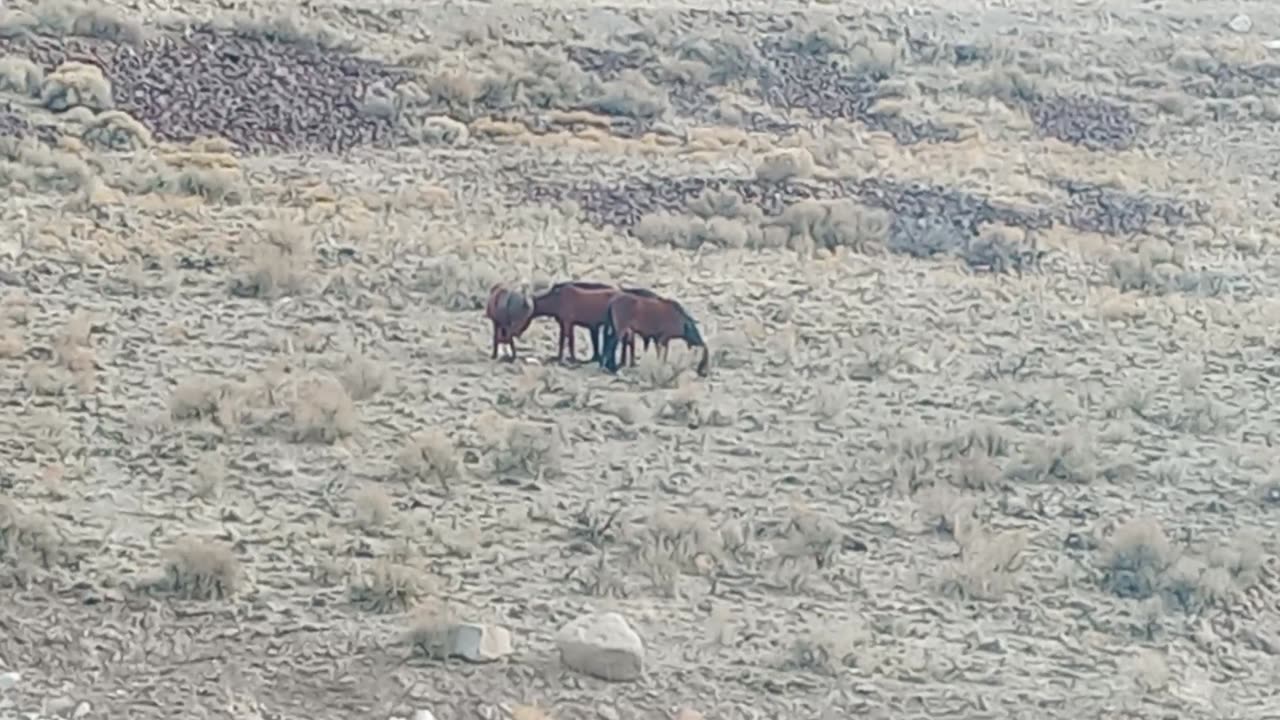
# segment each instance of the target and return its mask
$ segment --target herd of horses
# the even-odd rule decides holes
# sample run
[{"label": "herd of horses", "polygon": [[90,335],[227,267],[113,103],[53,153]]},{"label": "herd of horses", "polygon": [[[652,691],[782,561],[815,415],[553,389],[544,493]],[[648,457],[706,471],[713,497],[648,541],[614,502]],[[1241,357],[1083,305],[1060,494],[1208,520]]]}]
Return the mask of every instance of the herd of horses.
[{"label": "herd of horses", "polygon": [[[497,360],[500,343],[509,346],[512,361],[516,356],[515,340],[539,317],[551,317],[559,324],[559,344],[557,360],[563,362],[566,346],[571,360],[577,362],[573,336],[577,328],[584,327],[590,332],[592,344],[591,362],[598,362],[601,368],[615,373],[620,363],[625,365],[629,354],[631,367],[635,365],[635,339],[639,336],[646,352],[653,343],[660,358],[667,359],[669,341],[680,338],[690,347],[702,347],[702,356],[696,371],[701,376],[708,375],[709,351],[698,329],[696,321],[680,303],[647,289],[622,287],[597,282],[569,281],[554,284],[544,292],[530,296],[499,283],[490,289],[485,314],[493,324],[493,348],[491,357]],[[621,359],[617,356],[621,345]]]}]

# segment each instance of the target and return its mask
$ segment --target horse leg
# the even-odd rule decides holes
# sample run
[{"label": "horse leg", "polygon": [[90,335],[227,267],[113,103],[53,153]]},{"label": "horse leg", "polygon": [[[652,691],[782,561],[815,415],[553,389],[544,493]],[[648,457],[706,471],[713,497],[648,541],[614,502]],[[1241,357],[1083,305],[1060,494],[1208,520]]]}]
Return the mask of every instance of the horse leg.
[{"label": "horse leg", "polygon": [[560,331],[559,334],[559,341],[557,359],[558,362],[563,362],[564,352],[566,341],[566,335],[572,332],[572,325],[566,328],[566,324],[562,319],[559,324]]},{"label": "horse leg", "polygon": [[491,359],[497,359],[500,340],[499,327],[498,323],[494,320],[493,324],[492,339],[492,348]]},{"label": "horse leg", "polygon": [[569,328],[568,340],[569,358],[571,363],[577,363],[576,352],[576,325],[571,324]]},{"label": "horse leg", "polygon": [[604,332],[604,324],[590,327],[592,347],[592,355],[589,362],[598,362],[601,351],[602,339]]}]

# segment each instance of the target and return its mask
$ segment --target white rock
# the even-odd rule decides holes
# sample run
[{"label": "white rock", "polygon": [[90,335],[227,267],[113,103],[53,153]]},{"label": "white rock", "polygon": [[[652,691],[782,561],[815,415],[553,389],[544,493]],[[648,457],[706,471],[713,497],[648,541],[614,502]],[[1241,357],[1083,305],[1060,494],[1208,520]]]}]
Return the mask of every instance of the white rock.
[{"label": "white rock", "polygon": [[465,660],[478,663],[495,661],[513,652],[511,632],[502,626],[473,623],[458,623],[450,627],[448,637],[449,655],[459,657]]},{"label": "white rock", "polygon": [[1252,22],[1249,16],[1243,14],[1239,14],[1234,17],[1228,22],[1227,27],[1234,32],[1243,34],[1251,31],[1252,27]]},{"label": "white rock", "polygon": [[555,640],[561,656],[561,662],[567,667],[578,672],[611,681],[634,680],[640,676],[643,669],[645,650],[642,640],[621,615],[613,612],[584,615],[566,624],[557,634]]},{"label": "white rock", "polygon": [[10,671],[8,672],[0,673],[0,690],[7,690],[16,686],[21,680],[21,675],[17,672]]},{"label": "white rock", "polygon": [[436,719],[432,712],[425,709],[416,710],[413,716],[413,720],[436,720]]},{"label": "white rock", "polygon": [[81,718],[88,716],[91,711],[91,704],[87,701],[81,701],[76,707],[72,714],[73,720],[78,720]]},{"label": "white rock", "polygon": [[1263,45],[1266,49],[1275,51],[1276,50],[1280,50],[1280,40],[1271,40],[1263,43]]}]

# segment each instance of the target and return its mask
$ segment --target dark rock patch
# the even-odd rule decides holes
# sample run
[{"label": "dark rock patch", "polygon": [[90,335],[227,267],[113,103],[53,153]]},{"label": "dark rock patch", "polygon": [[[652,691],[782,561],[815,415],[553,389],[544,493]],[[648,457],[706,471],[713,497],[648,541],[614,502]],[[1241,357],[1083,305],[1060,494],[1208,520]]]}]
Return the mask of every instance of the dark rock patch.
[{"label": "dark rock patch", "polygon": [[1074,229],[1111,235],[1130,234],[1141,231],[1157,220],[1171,226],[1205,223],[1210,207],[1203,201],[1193,199],[1185,203],[1148,194],[1133,194],[1078,180],[1058,179],[1053,184],[1068,193],[1068,201],[1061,214],[1061,220]]},{"label": "dark rock patch", "polygon": [[11,103],[4,101],[0,101],[0,138],[11,138],[18,139],[26,136],[31,129],[28,120],[16,111]]},{"label": "dark rock patch", "polygon": [[1132,147],[1139,134],[1140,128],[1137,120],[1128,108],[1100,98],[1078,95],[1055,95],[1032,102],[1027,109],[1040,134],[1094,150],[1120,150]]},{"label": "dark rock patch", "polygon": [[220,135],[247,150],[305,150],[339,152],[361,145],[387,143],[395,131],[392,120],[360,112],[366,89],[377,83],[391,89],[402,79],[402,74],[381,64],[342,53],[207,29],[194,29],[182,35],[162,35],[137,46],[89,38],[20,37],[0,40],[0,52],[27,56],[49,70],[70,59],[99,65],[112,85],[116,105],[146,125],[160,140],[187,141],[205,135]]}]

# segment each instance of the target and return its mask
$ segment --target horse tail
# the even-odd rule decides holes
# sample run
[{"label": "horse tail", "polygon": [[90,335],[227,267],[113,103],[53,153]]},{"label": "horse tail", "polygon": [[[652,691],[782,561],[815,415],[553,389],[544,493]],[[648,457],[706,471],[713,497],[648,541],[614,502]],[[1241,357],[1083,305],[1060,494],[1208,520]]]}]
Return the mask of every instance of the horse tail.
[{"label": "horse tail", "polygon": [[604,321],[602,328],[602,336],[603,340],[599,360],[600,367],[613,372],[618,368],[615,356],[616,347],[618,343],[617,330],[614,318],[614,306],[611,301],[606,309]]},{"label": "horse tail", "polygon": [[696,321],[692,317],[683,307],[676,303],[676,308],[683,316],[683,328],[682,337],[689,346],[702,348],[702,356],[696,370],[699,376],[705,376],[709,368],[709,349],[698,329]]}]

